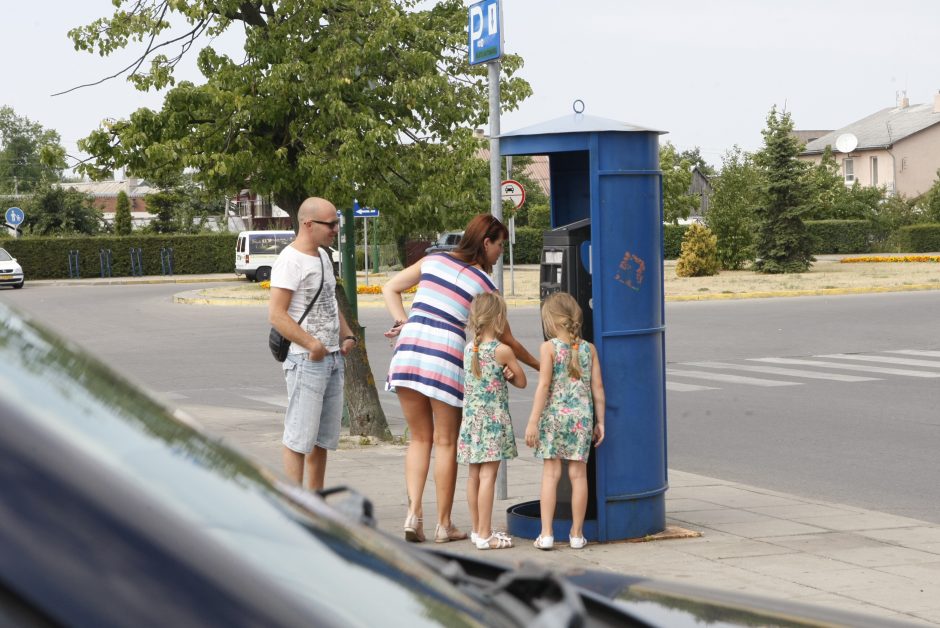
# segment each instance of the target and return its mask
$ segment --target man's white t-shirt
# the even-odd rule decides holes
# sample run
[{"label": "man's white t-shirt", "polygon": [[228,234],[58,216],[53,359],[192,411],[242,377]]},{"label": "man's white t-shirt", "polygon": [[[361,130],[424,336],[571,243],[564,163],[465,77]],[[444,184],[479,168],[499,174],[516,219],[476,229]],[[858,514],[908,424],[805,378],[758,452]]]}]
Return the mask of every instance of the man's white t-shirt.
[{"label": "man's white t-shirt", "polygon": [[[321,341],[328,352],[338,351],[340,347],[338,306],[335,295],[336,282],[330,258],[321,248],[319,252],[320,260],[314,255],[308,255],[288,245],[278,256],[272,268],[271,277],[271,287],[287,289],[293,292],[288,314],[296,321],[300,319],[310,301],[316,294],[321,282],[321,260],[323,272],[323,288],[315,303],[301,325],[307,332]],[[290,353],[306,353],[307,349],[296,343],[291,343]]]}]

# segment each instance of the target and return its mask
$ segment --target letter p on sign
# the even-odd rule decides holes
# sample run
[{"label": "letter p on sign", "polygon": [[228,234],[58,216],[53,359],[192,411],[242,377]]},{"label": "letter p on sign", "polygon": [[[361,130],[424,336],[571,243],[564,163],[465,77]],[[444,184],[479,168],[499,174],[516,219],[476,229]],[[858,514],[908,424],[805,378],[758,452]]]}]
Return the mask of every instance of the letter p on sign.
[{"label": "letter p on sign", "polygon": [[500,58],[503,45],[501,24],[502,20],[501,8],[498,0],[483,0],[469,7],[468,31],[469,37],[469,63],[473,65],[495,60]]}]

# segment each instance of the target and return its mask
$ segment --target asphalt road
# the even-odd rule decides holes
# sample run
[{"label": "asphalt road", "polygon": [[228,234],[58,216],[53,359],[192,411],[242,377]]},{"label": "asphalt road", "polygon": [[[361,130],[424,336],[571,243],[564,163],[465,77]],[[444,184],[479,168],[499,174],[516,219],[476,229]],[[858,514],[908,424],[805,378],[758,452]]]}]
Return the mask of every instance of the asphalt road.
[{"label": "asphalt road", "polygon": [[[849,296],[676,303],[667,305],[668,409],[669,467],[809,497],[940,522],[940,412],[940,324],[940,291]],[[266,309],[252,306],[217,307],[173,304],[172,294],[198,285],[58,286],[33,282],[22,291],[0,290],[0,299],[30,313],[171,404],[184,407],[197,416],[208,408],[220,409],[215,419],[246,413],[269,417],[275,430],[285,395],[282,376],[266,349]],[[382,381],[391,351],[381,334],[389,322],[383,309],[360,309],[376,381]],[[514,332],[534,353],[540,340],[536,308],[519,308],[510,313]],[[526,422],[533,386],[510,394],[517,430]],[[394,432],[404,429],[394,394],[380,394]]]}]

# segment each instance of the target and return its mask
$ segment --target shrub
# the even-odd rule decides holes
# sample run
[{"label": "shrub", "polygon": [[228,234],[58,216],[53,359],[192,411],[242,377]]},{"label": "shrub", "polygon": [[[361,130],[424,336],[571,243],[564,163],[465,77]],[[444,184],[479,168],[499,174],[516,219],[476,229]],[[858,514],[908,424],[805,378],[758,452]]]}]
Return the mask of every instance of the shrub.
[{"label": "shrub", "polygon": [[[516,240],[513,246],[513,260],[515,264],[536,264],[541,262],[541,252],[543,245],[543,229],[530,227],[517,227],[515,230]],[[507,244],[504,262],[508,262],[508,246]]]},{"label": "shrub", "polygon": [[68,278],[69,274],[69,251],[79,251],[79,268],[81,277],[101,276],[101,250],[111,250],[111,276],[131,276],[130,248],[140,248],[143,273],[147,275],[161,274],[161,249],[173,249],[173,274],[234,273],[234,254],[237,235],[233,233],[190,234],[81,237],[25,237],[5,242],[5,247],[21,264],[30,279]]},{"label": "shrub", "polygon": [[899,246],[906,252],[918,253],[923,252],[931,252],[940,251],[940,223],[928,223],[901,227],[898,232],[898,236]]},{"label": "shrub", "polygon": [[871,223],[867,220],[821,220],[819,221],[805,221],[806,228],[812,239],[812,252],[821,254],[842,253],[868,253],[871,249],[871,243],[873,236]]},{"label": "shrub", "polygon": [[684,236],[688,227],[687,225],[664,224],[663,246],[665,259],[675,259],[679,257],[681,252],[681,248]]},{"label": "shrub", "polygon": [[687,230],[681,244],[681,254],[676,267],[676,275],[683,277],[711,276],[719,273],[719,263],[717,253],[717,238],[707,227],[693,223]]}]

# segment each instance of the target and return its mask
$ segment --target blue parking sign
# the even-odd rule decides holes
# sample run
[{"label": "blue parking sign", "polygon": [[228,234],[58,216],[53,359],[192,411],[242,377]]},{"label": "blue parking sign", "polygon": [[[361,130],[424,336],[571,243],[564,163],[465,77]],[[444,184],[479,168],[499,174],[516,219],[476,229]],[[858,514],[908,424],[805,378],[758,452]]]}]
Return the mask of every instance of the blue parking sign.
[{"label": "blue parking sign", "polygon": [[474,65],[498,59],[501,57],[503,45],[502,28],[502,14],[499,0],[485,0],[469,6],[469,65]]}]

